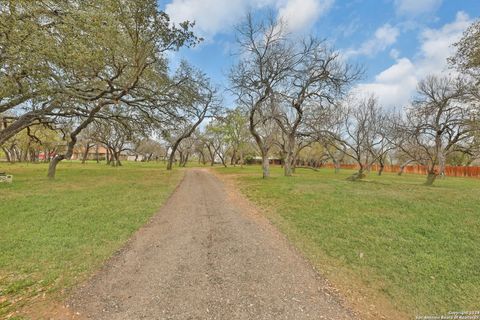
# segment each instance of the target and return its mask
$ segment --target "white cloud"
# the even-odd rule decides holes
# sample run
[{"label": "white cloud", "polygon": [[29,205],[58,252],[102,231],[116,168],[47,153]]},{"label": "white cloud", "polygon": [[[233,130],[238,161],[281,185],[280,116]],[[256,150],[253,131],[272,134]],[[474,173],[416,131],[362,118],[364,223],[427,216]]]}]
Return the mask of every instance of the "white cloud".
[{"label": "white cloud", "polygon": [[288,0],[285,4],[279,7],[278,14],[279,18],[287,23],[287,28],[291,31],[298,31],[310,27],[319,17],[330,9],[335,1],[331,0]]},{"label": "white cloud", "polygon": [[371,83],[361,84],[356,87],[357,92],[373,93],[378,97],[381,104],[386,107],[402,106],[410,100],[412,92],[414,91],[417,85],[417,78],[415,74],[415,65],[407,58],[400,58],[395,64],[383,71],[375,77],[375,81]]},{"label": "white cloud", "polygon": [[363,55],[372,56],[379,52],[383,51],[390,46],[395,43],[400,33],[399,29],[390,25],[391,24],[385,24],[376,30],[373,37],[365,42],[357,49],[351,49],[347,51],[346,55],[348,56]]},{"label": "white cloud", "polygon": [[389,54],[391,58],[395,59],[396,60],[400,57],[400,53],[397,49],[393,48],[395,49],[391,49]]},{"label": "white cloud", "polygon": [[356,87],[356,91],[372,93],[378,96],[380,101],[384,106],[389,107],[397,106],[401,107],[409,103],[415,92],[418,81],[429,74],[435,73],[448,72],[447,67],[447,58],[453,54],[453,49],[451,45],[461,37],[463,32],[471,22],[468,16],[462,12],[458,12],[454,22],[445,25],[439,29],[426,29],[421,32],[420,37],[421,44],[419,52],[414,58],[397,58],[395,64],[378,74],[373,82],[361,84]]},{"label": "white cloud", "polygon": [[197,30],[199,31],[202,36],[211,36],[230,27],[240,19],[248,7],[246,1],[240,0],[232,0],[228,1],[220,0],[173,0],[172,2],[166,5],[166,12],[174,22],[181,22],[186,20],[195,21]]},{"label": "white cloud", "polygon": [[421,34],[420,38],[422,43],[421,50],[421,57],[424,57],[419,71],[423,74],[439,72],[446,67],[446,59],[454,53],[454,49],[451,45],[460,39],[464,31],[472,22],[467,14],[461,11],[457,13],[455,21],[449,24],[444,25],[441,29],[425,29]]},{"label": "white cloud", "polygon": [[284,19],[291,31],[298,31],[309,27],[314,24],[318,18],[332,7],[334,0],[228,0],[172,0],[172,2],[166,5],[165,11],[171,18],[175,22],[181,22],[186,20],[195,21],[197,32],[202,36],[210,38],[218,33],[227,32],[231,32],[230,28],[241,20],[245,15],[248,10],[263,9],[261,8],[271,7],[278,11],[278,17]]},{"label": "white cloud", "polygon": [[441,4],[443,0],[395,0],[395,7],[398,14],[403,15],[418,15],[428,13],[433,13]]}]

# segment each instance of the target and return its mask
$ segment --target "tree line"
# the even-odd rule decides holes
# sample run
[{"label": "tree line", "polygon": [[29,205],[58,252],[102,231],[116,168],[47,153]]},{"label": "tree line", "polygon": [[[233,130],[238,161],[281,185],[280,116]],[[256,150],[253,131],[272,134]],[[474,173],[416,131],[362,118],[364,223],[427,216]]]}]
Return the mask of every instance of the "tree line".
[{"label": "tree line", "polygon": [[121,153],[127,151],[143,160],[162,159],[170,170],[176,162],[183,167],[193,158],[205,164],[219,162],[226,166],[261,161],[263,178],[268,176],[272,156],[281,162],[286,176],[292,175],[300,162],[312,168],[327,161],[333,162],[337,171],[344,162],[356,163],[359,169],[350,179],[363,179],[373,165],[378,165],[381,173],[386,164],[395,162],[403,167],[414,163],[428,167],[427,184],[432,184],[444,171],[447,163],[467,165],[479,157],[480,45],[480,22],[473,23],[455,45],[456,54],[448,60],[452,72],[424,77],[419,83],[418,92],[409,104],[398,109],[386,109],[375,96],[355,92],[355,85],[363,76],[363,67],[347,62],[325,39],[289,34],[284,23],[273,17],[260,19],[250,14],[236,28],[237,58],[229,73],[229,93],[235,97],[237,108],[224,108],[221,90],[201,71],[183,60],[175,70],[170,70],[167,53],[185,47],[193,47],[201,41],[192,31],[193,23],[188,21],[175,26],[154,0],[23,1],[12,0],[0,8],[0,41],[2,69],[0,76],[0,146],[10,161],[36,160],[40,151],[50,163],[48,177],[54,177],[58,162],[71,158],[75,148],[83,149],[85,159],[90,150],[101,145],[107,149],[107,163],[121,166]]},{"label": "tree line", "polygon": [[443,174],[447,160],[454,158],[464,158],[466,163],[479,157],[480,49],[480,23],[476,22],[466,30],[462,39],[456,44],[457,54],[448,60],[456,72],[440,75],[429,75],[419,82],[416,95],[410,104],[398,110],[389,110],[380,104],[374,95],[366,96],[351,89],[353,84],[361,78],[363,69],[348,63],[324,41],[309,36],[302,39],[289,35],[281,21],[274,19],[257,21],[250,15],[239,27],[237,35],[241,59],[230,72],[231,90],[236,95],[238,104],[248,120],[248,128],[262,157],[263,178],[269,176],[269,156],[274,148],[278,150],[283,163],[285,176],[290,176],[302,149],[315,145],[323,149],[323,157],[331,160],[337,165],[347,157],[360,167],[350,180],[363,179],[374,163],[380,166],[380,174],[388,159],[405,164],[414,163],[426,166],[428,170],[427,184],[432,185],[437,176]]},{"label": "tree line", "polygon": [[9,157],[18,157],[18,135],[27,131],[28,140],[45,145],[50,139],[36,136],[31,128],[46,128],[43,132],[56,131],[66,143],[62,148],[55,148],[55,156],[51,158],[48,176],[54,178],[58,163],[65,159],[70,159],[82,133],[89,129],[95,131],[95,139],[108,147],[115,162],[124,144],[134,136],[161,136],[172,137],[193,122],[200,122],[220,108],[218,91],[205,74],[183,61],[176,70],[169,70],[168,53],[184,47],[192,47],[202,41],[191,32],[193,24],[187,21],[176,25],[171,22],[167,14],[159,10],[157,0],[128,1],[124,0],[50,1],[34,1],[12,0],[0,5],[0,58],[2,66],[0,77],[0,145]]}]

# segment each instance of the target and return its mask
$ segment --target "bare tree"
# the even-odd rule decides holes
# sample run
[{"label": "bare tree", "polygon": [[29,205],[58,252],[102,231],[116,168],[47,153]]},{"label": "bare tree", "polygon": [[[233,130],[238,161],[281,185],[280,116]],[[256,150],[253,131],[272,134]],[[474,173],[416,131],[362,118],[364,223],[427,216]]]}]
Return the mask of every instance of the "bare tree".
[{"label": "bare tree", "polygon": [[363,99],[354,98],[350,99],[345,103],[337,124],[341,128],[336,132],[332,132],[331,137],[336,142],[331,145],[341,151],[345,150],[346,154],[358,164],[359,168],[358,172],[348,179],[355,180],[365,178],[366,173],[374,163],[378,162],[388,151],[393,149],[393,144],[391,144],[386,134],[387,116],[374,97],[370,96],[369,98]]},{"label": "bare tree", "polygon": [[209,79],[201,72],[193,68],[184,62],[177,72],[176,78],[181,79],[177,88],[177,98],[172,104],[165,114],[167,120],[163,121],[170,124],[162,126],[162,134],[163,138],[171,143],[170,148],[170,154],[167,165],[167,170],[171,170],[175,158],[175,154],[182,140],[191,136],[205,119],[218,115],[222,111],[221,100],[218,94],[218,90],[211,84]]},{"label": "bare tree", "polygon": [[282,80],[281,84],[274,89],[277,96],[278,105],[276,111],[275,118],[285,137],[284,151],[285,149],[284,170],[285,176],[291,176],[297,147],[296,140],[308,113],[317,113],[326,105],[330,105],[343,96],[346,90],[353,81],[359,78],[360,70],[342,62],[338,53],[329,48],[326,43],[315,38],[308,38],[301,41],[287,40],[284,45],[285,54],[291,54],[287,68],[287,74]]},{"label": "bare tree", "polygon": [[285,52],[284,26],[273,17],[261,22],[254,21],[252,14],[248,14],[245,20],[237,29],[237,41],[239,45],[241,59],[239,63],[233,67],[230,73],[231,91],[236,95],[238,104],[248,112],[249,129],[256,143],[262,158],[262,170],[264,179],[269,176],[269,152],[272,146],[272,117],[271,113],[274,89],[286,77],[292,54]]},{"label": "bare tree", "polygon": [[474,135],[477,129],[476,124],[479,115],[477,106],[464,99],[465,95],[465,82],[460,79],[454,79],[449,77],[429,76],[418,84],[418,97],[406,111],[406,116],[403,123],[398,129],[403,131],[404,142],[399,146],[404,153],[410,155],[412,159],[428,167],[427,185],[432,185],[438,175],[444,173],[447,156],[453,152],[462,150],[466,152],[473,145]]},{"label": "bare tree", "polygon": [[289,177],[292,173],[292,167],[297,149],[296,140],[307,112],[316,112],[325,103],[331,103],[336,99],[344,94],[346,89],[360,74],[360,70],[344,63],[340,58],[338,53],[329,48],[325,41],[311,37],[298,40],[287,33],[282,21],[271,19],[261,22],[255,22],[250,14],[238,30],[238,40],[241,49],[242,59],[232,71],[230,76],[232,84],[232,90],[236,94],[241,105],[245,106],[250,114],[250,130],[262,155],[264,176],[268,176],[268,153],[269,149],[264,138],[259,133],[258,127],[268,120],[260,117],[264,108],[263,114],[274,119],[283,133],[284,165],[284,174]]}]

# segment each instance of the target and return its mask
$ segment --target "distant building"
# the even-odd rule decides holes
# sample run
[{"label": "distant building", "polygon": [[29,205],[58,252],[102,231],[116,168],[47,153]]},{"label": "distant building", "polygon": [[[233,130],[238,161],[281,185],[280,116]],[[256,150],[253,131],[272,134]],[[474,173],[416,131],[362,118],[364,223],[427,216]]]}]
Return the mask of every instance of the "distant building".
[{"label": "distant building", "polygon": [[[273,165],[281,165],[282,163],[282,159],[274,157],[269,157],[269,163]],[[250,163],[248,164],[262,164],[262,157],[258,156],[254,156],[256,157],[252,157]]]},{"label": "distant building", "polygon": [[[94,146],[89,149],[87,155],[86,160],[97,160],[105,160],[107,156],[107,150],[105,147],[98,145],[100,146]],[[71,158],[73,160],[82,160],[85,152],[85,150],[84,146],[77,146],[79,147],[75,147],[73,154]]]}]

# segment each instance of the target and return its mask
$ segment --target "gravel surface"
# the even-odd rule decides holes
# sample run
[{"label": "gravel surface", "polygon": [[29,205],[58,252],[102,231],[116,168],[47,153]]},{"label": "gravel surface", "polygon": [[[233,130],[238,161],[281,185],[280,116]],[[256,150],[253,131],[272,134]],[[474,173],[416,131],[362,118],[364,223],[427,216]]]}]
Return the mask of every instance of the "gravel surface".
[{"label": "gravel surface", "polygon": [[123,250],[118,253],[93,277],[75,291],[68,301],[69,308],[87,319],[297,319],[354,319],[351,313],[342,306],[335,294],[331,293],[326,282],[311,267],[265,219],[238,205],[231,195],[234,191],[207,170],[193,169],[186,171],[184,180],[153,220],[136,233]]}]

